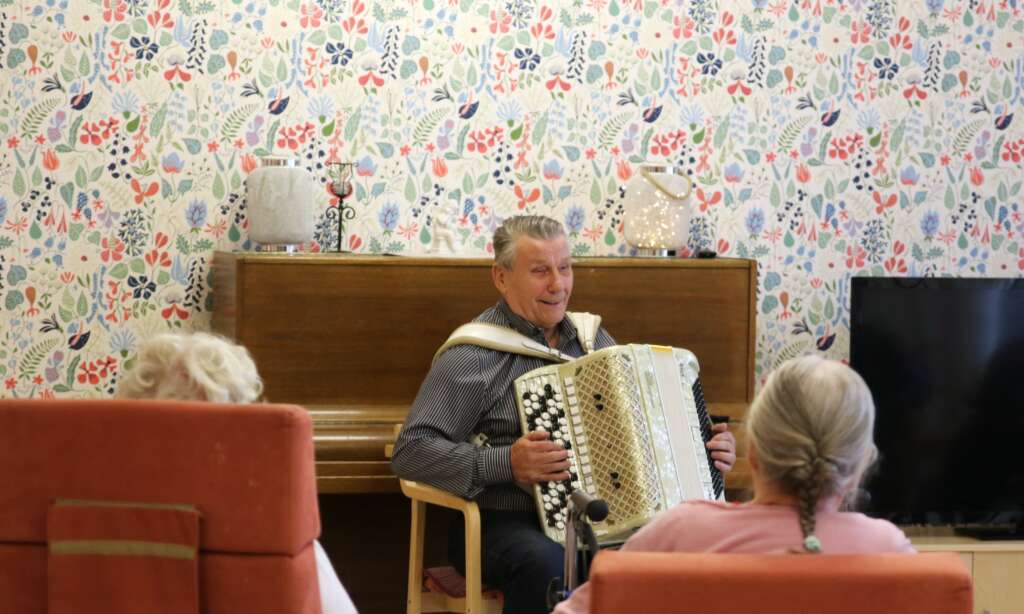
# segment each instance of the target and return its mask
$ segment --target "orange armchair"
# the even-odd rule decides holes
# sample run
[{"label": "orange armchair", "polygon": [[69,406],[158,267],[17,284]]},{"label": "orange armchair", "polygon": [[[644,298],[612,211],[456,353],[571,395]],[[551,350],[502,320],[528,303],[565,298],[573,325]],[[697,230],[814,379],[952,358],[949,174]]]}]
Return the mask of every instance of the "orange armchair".
[{"label": "orange armchair", "polygon": [[620,614],[624,612],[674,612],[691,608],[704,614],[734,614],[745,612],[764,614],[907,614],[972,614],[972,586],[969,572],[956,553],[852,555],[782,555],[602,552],[596,558],[590,575],[592,614]]},{"label": "orange armchair", "polygon": [[42,401],[0,400],[0,611],[28,614],[134,611],[163,612],[320,614],[320,603],[312,542],[319,533],[311,420],[303,408],[281,405],[225,405],[161,401]]}]

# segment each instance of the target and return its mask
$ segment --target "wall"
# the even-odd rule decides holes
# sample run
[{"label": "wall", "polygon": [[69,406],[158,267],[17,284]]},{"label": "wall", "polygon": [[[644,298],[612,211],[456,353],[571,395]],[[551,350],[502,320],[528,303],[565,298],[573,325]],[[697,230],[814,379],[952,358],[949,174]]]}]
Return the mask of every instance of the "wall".
[{"label": "wall", "polygon": [[519,212],[544,213],[566,221],[576,255],[629,254],[622,232],[622,186],[642,161],[678,163],[696,179],[688,252],[706,246],[723,255],[757,258],[761,268],[757,369],[761,376],[781,359],[815,349],[840,358],[847,354],[850,275],[1016,275],[1024,268],[1021,199],[1024,18],[1017,1],[761,0],[394,1],[344,0],[0,0],[0,392],[10,396],[98,396],[108,393],[141,337],[170,328],[207,327],[210,318],[209,261],[213,249],[247,248],[244,179],[264,154],[299,156],[321,181],[316,249],[332,249],[338,203],[326,191],[324,164],[341,160],[357,161],[356,195],[342,241],[348,251],[414,254],[451,247],[463,254],[487,254],[490,233],[500,219]]}]

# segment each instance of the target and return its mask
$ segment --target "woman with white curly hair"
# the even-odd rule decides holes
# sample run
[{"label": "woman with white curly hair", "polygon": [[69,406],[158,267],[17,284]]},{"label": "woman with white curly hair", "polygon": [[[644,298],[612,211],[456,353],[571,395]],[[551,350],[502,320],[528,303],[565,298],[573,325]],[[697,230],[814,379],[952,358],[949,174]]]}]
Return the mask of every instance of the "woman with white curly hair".
[{"label": "woman with white curly hair", "polygon": [[181,400],[201,400],[220,403],[249,403],[258,401],[264,388],[254,363],[246,349],[214,334],[197,332],[189,334],[161,333],[139,344],[133,366],[119,382],[115,396],[119,398]]},{"label": "woman with white curly hair", "polygon": [[[115,398],[128,399],[148,399],[205,401],[217,403],[245,404],[261,400],[263,385],[254,362],[245,348],[215,334],[196,332],[192,333],[167,333],[154,336],[138,344],[135,361],[116,387]],[[318,540],[313,540],[322,610],[322,614],[356,614],[356,608],[342,585]]]}]

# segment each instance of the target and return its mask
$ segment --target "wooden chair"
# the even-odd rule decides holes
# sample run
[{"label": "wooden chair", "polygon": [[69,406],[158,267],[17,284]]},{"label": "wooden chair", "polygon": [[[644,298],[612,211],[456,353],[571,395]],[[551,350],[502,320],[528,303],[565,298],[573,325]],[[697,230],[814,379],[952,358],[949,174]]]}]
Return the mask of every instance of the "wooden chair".
[{"label": "wooden chair", "polygon": [[[456,612],[470,614],[500,614],[503,607],[499,592],[483,589],[481,576],[480,549],[480,517],[478,505],[473,501],[466,500],[436,488],[408,480],[400,480],[401,491],[411,500],[410,546],[407,603],[407,614],[418,614],[430,612]],[[465,559],[466,563],[465,590],[463,596],[452,595],[424,588],[424,569],[423,565],[426,507],[428,503],[455,510],[463,514],[465,529]],[[385,446],[385,456],[391,458],[393,451],[393,443]],[[402,425],[396,425],[394,431],[395,439],[399,435]]]},{"label": "wooden chair", "polygon": [[[502,601],[497,591],[485,591],[482,585],[480,555],[480,516],[477,504],[433,487],[406,480],[400,480],[401,490],[411,501],[411,520],[407,614],[417,614],[428,612],[459,612],[469,614],[499,614],[502,609]],[[426,503],[437,505],[458,511],[463,514],[465,525],[465,558],[466,564],[465,595],[461,597],[423,588],[424,569],[423,562]]]}]

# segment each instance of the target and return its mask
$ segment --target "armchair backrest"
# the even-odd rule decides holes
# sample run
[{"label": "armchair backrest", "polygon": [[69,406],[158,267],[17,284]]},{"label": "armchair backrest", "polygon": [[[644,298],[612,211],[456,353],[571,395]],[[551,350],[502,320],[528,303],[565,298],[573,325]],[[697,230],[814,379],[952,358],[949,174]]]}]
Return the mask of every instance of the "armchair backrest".
[{"label": "armchair backrest", "polygon": [[816,555],[602,552],[596,557],[591,574],[593,614],[684,611],[691,607],[703,614],[735,614],[739,612],[757,612],[761,614],[827,613],[834,614],[905,614],[971,614],[973,593],[970,574],[956,553],[844,555]]},{"label": "armchair backrest", "polygon": [[89,519],[75,521],[74,511],[61,508],[55,517],[56,500],[126,503],[144,510],[170,505],[194,508],[199,517],[196,544],[202,564],[198,565],[199,605],[200,612],[261,611],[311,612],[320,610],[311,543],[319,533],[311,420],[305,410],[296,406],[260,404],[230,405],[168,401],[50,401],[4,400],[0,402],[0,611],[39,612],[47,611],[47,567],[53,574],[53,535],[56,517],[64,527],[98,522],[91,511]]}]

